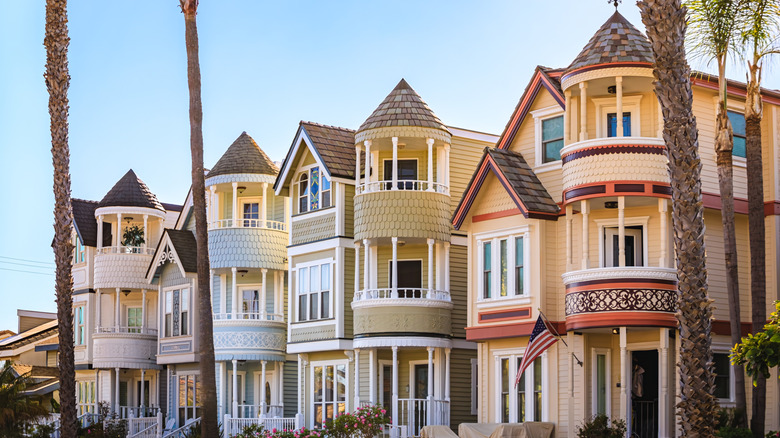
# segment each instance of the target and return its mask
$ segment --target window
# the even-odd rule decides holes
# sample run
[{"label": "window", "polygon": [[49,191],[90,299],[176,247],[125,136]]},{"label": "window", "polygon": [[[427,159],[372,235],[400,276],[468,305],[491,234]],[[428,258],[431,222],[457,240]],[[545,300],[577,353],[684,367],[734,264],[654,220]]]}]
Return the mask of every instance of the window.
[{"label": "window", "polygon": [[260,202],[251,201],[247,202],[245,200],[242,204],[242,209],[243,227],[256,227],[259,225],[260,213]]},{"label": "window", "polygon": [[[625,266],[643,266],[643,226],[626,226],[624,229],[624,238]],[[619,231],[618,227],[608,227],[604,229],[604,267],[619,267]]]},{"label": "window", "polygon": [[243,316],[244,319],[255,319],[259,317],[260,309],[259,291],[256,289],[243,289],[241,294],[242,300],[241,307],[241,311],[244,315]]},{"label": "window", "polygon": [[[398,269],[397,284],[399,298],[423,298],[422,279],[422,260],[397,260]],[[388,288],[392,288],[393,269],[392,260],[388,260]]]},{"label": "window", "polygon": [[142,307],[128,307],[127,310],[127,324],[129,333],[141,333],[143,315],[142,314]]},{"label": "window", "polygon": [[330,318],[330,296],[331,284],[330,280],[331,268],[331,261],[324,263],[318,262],[309,266],[298,267],[298,281],[297,285],[298,305],[298,321],[302,321],[324,319]]},{"label": "window", "polygon": [[178,387],[179,392],[178,396],[179,418],[179,423],[182,424],[188,419],[197,418],[197,413],[201,404],[201,382],[197,375],[178,375],[179,384]]},{"label": "window", "polygon": [[189,322],[190,310],[190,292],[188,288],[182,288],[165,291],[164,329],[165,337],[178,336],[182,336],[190,334],[190,326]]},{"label": "window", "polygon": [[180,335],[184,336],[189,334],[189,316],[190,298],[189,289],[182,289],[180,293],[180,322],[181,326]]},{"label": "window", "polygon": [[74,337],[74,341],[75,345],[82,345],[86,344],[85,333],[84,306],[79,306],[74,308],[74,320],[75,324]]},{"label": "window", "polygon": [[317,165],[305,171],[300,175],[298,183],[298,212],[302,213],[330,207],[332,204],[332,196],[331,183],[327,178],[320,170]]},{"label": "window", "polygon": [[731,400],[731,367],[728,354],[724,353],[713,353],[713,360],[716,374],[715,383],[715,388],[714,395],[719,399]]},{"label": "window", "polygon": [[[398,190],[410,190],[414,189],[415,184],[412,182],[418,180],[418,163],[416,159],[408,159],[404,160],[400,159],[397,162],[397,168]],[[384,181],[392,181],[392,160],[384,160]],[[392,183],[386,183],[386,189],[392,188]]]},{"label": "window", "polygon": [[479,264],[482,276],[478,285],[479,289],[478,294],[480,300],[497,299],[509,299],[528,295],[527,285],[529,280],[527,277],[529,273],[525,265],[528,240],[524,233],[520,235],[506,235],[489,238],[476,237],[481,245],[481,250],[478,255],[480,259]]},{"label": "window", "polygon": [[592,412],[596,415],[605,415],[610,416],[611,407],[610,398],[611,383],[610,382],[610,360],[611,355],[609,349],[598,349],[594,348],[591,355],[592,359]]},{"label": "window", "polygon": [[76,264],[81,263],[85,261],[85,251],[86,249],[82,243],[78,235],[74,235],[74,254],[73,263]]},{"label": "window", "polygon": [[746,157],[746,122],[743,114],[733,111],[727,111],[727,114],[732,126],[733,134],[733,146],[732,155],[743,158]]},{"label": "window", "polygon": [[332,419],[337,415],[345,413],[346,409],[346,397],[348,376],[347,375],[347,365],[343,363],[315,365],[312,367],[313,373],[313,398],[313,428],[322,428],[328,420]]},{"label": "window", "polygon": [[79,381],[77,384],[77,396],[78,414],[82,415],[86,413],[94,413],[94,404],[96,403],[95,390],[95,381]]},{"label": "window", "polygon": [[[617,137],[617,113],[607,113],[607,137]],[[631,136],[631,112],[623,112],[623,136],[627,137]]]},{"label": "window", "polygon": [[543,163],[546,163],[561,160],[560,152],[564,143],[564,133],[563,116],[560,116],[542,120],[542,139]]},{"label": "window", "polygon": [[165,295],[164,334],[166,338],[172,336],[172,319],[173,297],[173,291],[166,291]]},{"label": "window", "polygon": [[545,409],[544,402],[543,380],[545,355],[535,359],[533,365],[528,367],[515,387],[515,382],[517,371],[522,360],[522,354],[496,357],[499,373],[500,381],[498,397],[501,408],[496,421],[507,423],[530,421],[543,421]]}]

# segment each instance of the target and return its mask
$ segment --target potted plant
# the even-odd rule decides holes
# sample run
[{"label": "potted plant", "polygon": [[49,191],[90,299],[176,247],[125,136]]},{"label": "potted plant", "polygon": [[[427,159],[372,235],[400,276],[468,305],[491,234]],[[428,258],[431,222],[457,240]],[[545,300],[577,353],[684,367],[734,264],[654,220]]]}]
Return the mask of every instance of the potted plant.
[{"label": "potted plant", "polygon": [[145,243],[144,234],[144,229],[135,225],[126,227],[123,236],[122,245],[128,248],[128,252],[137,252],[137,248]]}]

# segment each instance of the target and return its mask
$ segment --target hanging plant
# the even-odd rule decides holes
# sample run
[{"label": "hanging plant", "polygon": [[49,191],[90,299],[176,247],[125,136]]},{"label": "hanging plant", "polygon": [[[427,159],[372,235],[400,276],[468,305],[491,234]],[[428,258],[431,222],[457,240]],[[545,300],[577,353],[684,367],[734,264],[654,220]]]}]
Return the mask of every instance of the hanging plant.
[{"label": "hanging plant", "polygon": [[124,231],[122,244],[123,246],[136,247],[141,246],[145,242],[144,237],[144,229],[135,225],[129,226]]}]

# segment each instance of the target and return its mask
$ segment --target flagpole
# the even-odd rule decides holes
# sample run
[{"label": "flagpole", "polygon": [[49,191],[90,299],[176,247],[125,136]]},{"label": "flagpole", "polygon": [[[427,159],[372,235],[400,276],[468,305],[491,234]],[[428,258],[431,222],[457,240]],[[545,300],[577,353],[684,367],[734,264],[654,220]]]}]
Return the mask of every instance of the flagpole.
[{"label": "flagpole", "polygon": [[[553,325],[550,322],[546,316],[541,310],[540,308],[537,308],[545,324],[548,328],[552,330],[556,337],[566,345],[567,349],[571,349],[567,343],[557,331]],[[583,363],[572,351],[571,353],[579,366],[583,367]]]}]

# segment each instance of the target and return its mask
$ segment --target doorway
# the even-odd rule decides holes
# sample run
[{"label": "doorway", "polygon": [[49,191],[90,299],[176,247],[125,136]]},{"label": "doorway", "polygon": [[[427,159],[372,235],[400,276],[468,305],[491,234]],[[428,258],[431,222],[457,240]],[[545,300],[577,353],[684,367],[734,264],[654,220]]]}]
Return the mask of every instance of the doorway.
[{"label": "doorway", "polygon": [[658,366],[658,350],[642,350],[640,351],[632,351],[631,380],[630,392],[631,396],[631,422],[630,433],[641,438],[658,438],[658,425],[660,420],[658,416],[658,397],[659,393],[658,382],[659,371]]},{"label": "doorway", "polygon": [[[398,274],[397,278],[398,288],[398,298],[423,298],[422,285],[422,260],[397,260],[398,270]],[[388,287],[392,289],[393,267],[392,260],[389,260],[388,279]]]}]

